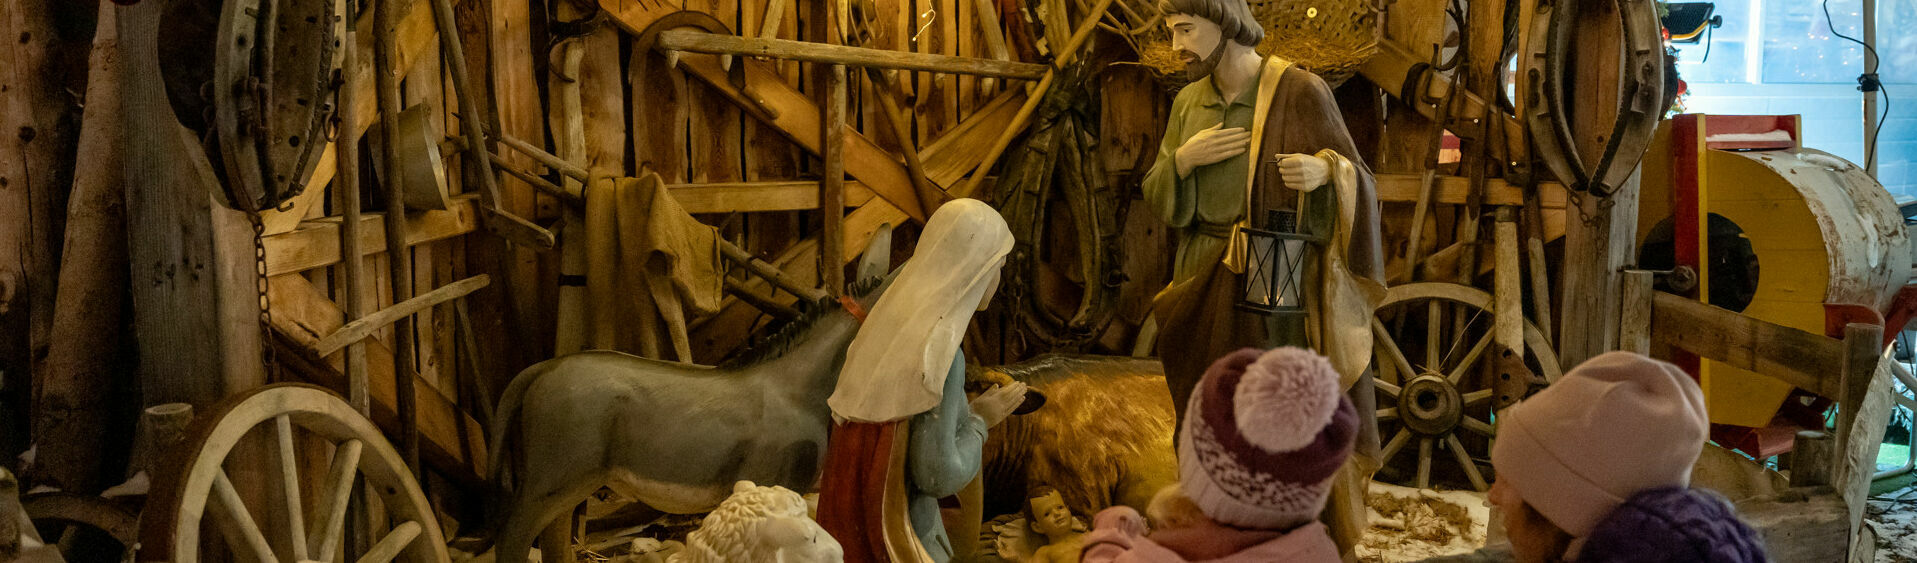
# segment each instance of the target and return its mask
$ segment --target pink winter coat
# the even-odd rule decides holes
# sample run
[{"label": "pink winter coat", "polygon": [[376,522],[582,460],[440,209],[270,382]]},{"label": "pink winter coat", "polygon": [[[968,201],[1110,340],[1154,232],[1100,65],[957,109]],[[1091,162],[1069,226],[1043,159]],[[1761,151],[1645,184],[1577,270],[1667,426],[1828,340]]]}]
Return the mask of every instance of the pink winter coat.
[{"label": "pink winter coat", "polygon": [[1315,521],[1289,531],[1247,530],[1215,525],[1159,531],[1148,536],[1140,536],[1144,519],[1133,509],[1123,506],[1106,509],[1095,517],[1096,528],[1084,537],[1083,563],[1107,563],[1262,562],[1341,563],[1339,552],[1323,524]]}]

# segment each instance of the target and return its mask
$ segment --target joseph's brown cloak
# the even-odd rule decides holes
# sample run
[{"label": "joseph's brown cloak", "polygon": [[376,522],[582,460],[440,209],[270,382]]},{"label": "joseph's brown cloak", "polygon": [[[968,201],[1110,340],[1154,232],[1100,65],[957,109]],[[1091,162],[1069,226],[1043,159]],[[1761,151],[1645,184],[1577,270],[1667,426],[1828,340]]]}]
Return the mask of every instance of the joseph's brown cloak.
[{"label": "joseph's brown cloak", "polygon": [[[1345,234],[1350,240],[1342,255],[1343,266],[1352,277],[1367,280],[1380,290],[1383,286],[1383,266],[1378,205],[1373,176],[1365,165],[1347,131],[1329,87],[1318,76],[1297,67],[1287,67],[1275,86],[1258,151],[1253,159],[1252,196],[1248,211],[1252,228],[1263,228],[1268,209],[1295,209],[1298,192],[1285,186],[1272,167],[1256,165],[1275,153],[1315,154],[1328,149],[1348,161],[1355,172],[1353,198],[1354,216]],[[1244,276],[1226,267],[1222,255],[1206,261],[1213,265],[1205,272],[1169,288],[1154,301],[1154,313],[1161,326],[1157,343],[1175,408],[1182,415],[1192,389],[1212,361],[1242,347],[1266,347],[1265,317],[1233,308],[1246,292]],[[1322,229],[1334,225],[1337,206],[1333,185],[1316,190],[1307,222]],[[1307,301],[1321,298],[1320,284],[1307,285]],[[1321,261],[1306,272],[1309,277],[1320,280],[1324,275]],[[1314,315],[1309,323],[1320,324],[1326,315]]]}]

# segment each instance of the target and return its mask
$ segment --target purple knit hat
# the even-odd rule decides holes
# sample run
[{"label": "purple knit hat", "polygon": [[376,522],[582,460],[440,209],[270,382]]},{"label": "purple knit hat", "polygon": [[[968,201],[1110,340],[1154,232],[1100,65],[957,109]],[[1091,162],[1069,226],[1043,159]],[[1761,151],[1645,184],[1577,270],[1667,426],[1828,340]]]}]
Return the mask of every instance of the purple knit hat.
[{"label": "purple knit hat", "polygon": [[1662,563],[1666,562],[1729,563],[1757,563],[1767,561],[1761,537],[1750,527],[1738,519],[1728,501],[1706,490],[1676,487],[1649,490],[1635,494],[1598,523],[1587,538],[1576,560],[1580,563]]},{"label": "purple knit hat", "polygon": [[1325,357],[1299,348],[1284,347],[1264,352],[1248,348],[1227,355],[1211,364],[1190,398],[1178,446],[1181,487],[1207,516],[1221,524],[1254,529],[1288,529],[1314,520],[1324,507],[1332,478],[1351,453],[1357,423],[1356,410],[1340,390],[1338,374]]}]

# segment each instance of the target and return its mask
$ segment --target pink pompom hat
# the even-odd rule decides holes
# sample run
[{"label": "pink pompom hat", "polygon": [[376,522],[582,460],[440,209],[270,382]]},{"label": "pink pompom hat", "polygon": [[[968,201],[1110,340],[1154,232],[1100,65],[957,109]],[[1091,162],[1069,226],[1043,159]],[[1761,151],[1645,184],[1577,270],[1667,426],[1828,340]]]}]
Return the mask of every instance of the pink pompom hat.
[{"label": "pink pompom hat", "polygon": [[1338,373],[1324,356],[1300,348],[1285,347],[1262,352],[1247,347],[1214,361],[1191,396],[1178,445],[1181,487],[1207,516],[1222,524],[1253,529],[1288,529],[1314,520],[1324,507],[1333,476],[1350,455],[1357,427],[1356,409],[1340,390]]}]

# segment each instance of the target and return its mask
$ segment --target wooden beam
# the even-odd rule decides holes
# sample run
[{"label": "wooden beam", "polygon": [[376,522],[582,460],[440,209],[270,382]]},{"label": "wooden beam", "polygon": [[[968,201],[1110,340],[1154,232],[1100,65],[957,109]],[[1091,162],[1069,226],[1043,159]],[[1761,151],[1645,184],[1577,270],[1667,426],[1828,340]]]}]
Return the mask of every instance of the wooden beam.
[{"label": "wooden beam", "polygon": [[[341,218],[330,217],[305,223],[299,228],[285,233],[264,237],[268,275],[272,276],[303,271],[339,263],[341,256],[339,245]],[[412,246],[464,235],[476,231],[477,223],[473,193],[454,198],[450,209],[415,213],[406,217],[408,223],[406,245]],[[362,216],[360,232],[362,247],[372,256],[384,251],[384,235],[383,213],[367,213]]]},{"label": "wooden beam", "polygon": [[1646,355],[1650,354],[1650,345],[1652,333],[1651,316],[1653,293],[1653,273],[1642,270],[1629,270],[1624,273],[1622,287],[1619,349]]},{"label": "wooden beam", "polygon": [[845,291],[843,246],[847,189],[843,165],[844,133],[848,107],[847,92],[847,73],[845,67],[834,64],[829,70],[827,78],[828,91],[825,111],[823,169],[823,175],[817,195],[822,217],[821,239],[823,246],[821,281],[831,295],[842,295]]},{"label": "wooden beam", "polygon": [[825,64],[837,64],[867,68],[911,70],[1026,80],[1039,80],[1050,67],[1046,65],[967,57],[877,49],[813,42],[723,35],[693,30],[667,30],[659,33],[655,47],[663,50],[778,58]]},{"label": "wooden beam", "polygon": [[[298,375],[313,383],[344,392],[346,381],[339,371],[344,360],[340,353],[320,358],[311,348],[324,335],[339,331],[342,313],[324,293],[300,275],[282,275],[270,279],[268,298],[272,305],[274,333],[284,339],[282,352],[296,352],[283,357]],[[486,482],[486,435],[483,427],[434,386],[415,375],[414,390],[423,459],[460,482],[470,484]],[[397,400],[391,348],[376,340],[366,340],[369,392],[374,420],[390,435],[397,435],[395,415]]]},{"label": "wooden beam", "polygon": [[[689,214],[713,213],[794,211],[822,209],[818,181],[793,181],[737,182],[699,184],[672,184],[667,186],[670,194]],[[859,181],[845,181],[841,206],[855,208],[867,205],[875,198],[874,192]]]},{"label": "wooden beam", "polygon": [[1651,314],[1653,339],[1689,352],[1783,381],[1826,397],[1841,398],[1843,394],[1840,378],[1833,368],[1845,365],[1845,349],[1842,342],[1821,335],[1767,322],[1665,292],[1655,292]]},{"label": "wooden beam", "polygon": [[[1417,203],[1421,176],[1412,174],[1377,174],[1375,177],[1378,201],[1382,202],[1405,203]],[[1460,205],[1465,204],[1470,191],[1469,178],[1457,176],[1438,176],[1434,184],[1432,203]],[[1525,204],[1525,195],[1523,187],[1508,184],[1504,179],[1493,178],[1487,180],[1483,204],[1495,206],[1520,206]],[[1541,208],[1563,209],[1567,203],[1566,192],[1562,184],[1548,182],[1537,185]]]},{"label": "wooden beam", "polygon": [[471,293],[489,285],[490,279],[485,273],[446,285],[425,294],[414,297],[348,323],[311,345],[319,356],[328,356],[346,346],[363,340],[379,329],[402,318],[409,317],[424,310]]},{"label": "wooden beam", "polygon": [[1738,516],[1752,527],[1764,541],[1767,559],[1777,563],[1802,563],[1846,561],[1847,548],[1853,533],[1848,524],[1846,507],[1843,499],[1826,488],[1793,488],[1773,498],[1740,502],[1736,504]]}]

